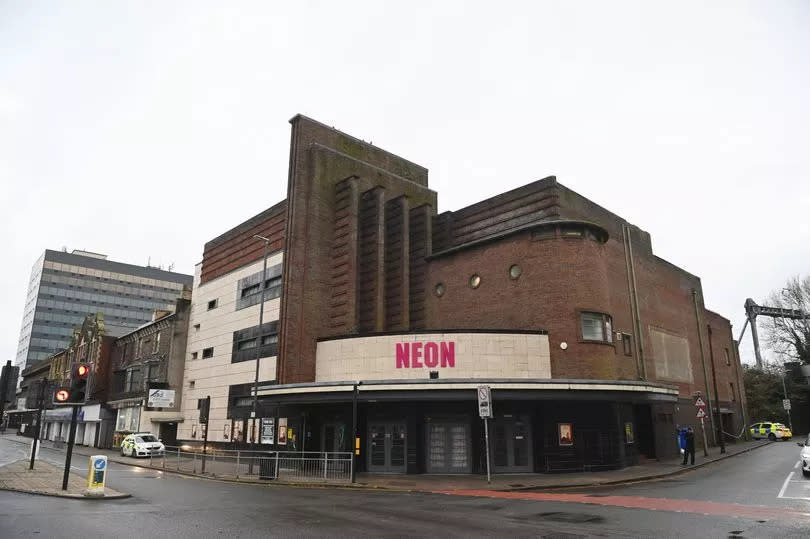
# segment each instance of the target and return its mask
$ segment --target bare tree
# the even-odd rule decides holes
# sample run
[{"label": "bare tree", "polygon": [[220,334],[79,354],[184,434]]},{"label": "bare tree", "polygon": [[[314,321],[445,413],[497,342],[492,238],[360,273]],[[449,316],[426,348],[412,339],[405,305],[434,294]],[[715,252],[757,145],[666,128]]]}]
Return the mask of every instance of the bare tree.
[{"label": "bare tree", "polygon": [[771,307],[797,310],[807,314],[807,318],[800,319],[782,318],[760,318],[764,323],[766,341],[771,349],[785,360],[799,361],[804,364],[810,364],[810,276],[803,278],[797,276],[788,280],[785,287],[778,292],[771,293],[766,304]]}]

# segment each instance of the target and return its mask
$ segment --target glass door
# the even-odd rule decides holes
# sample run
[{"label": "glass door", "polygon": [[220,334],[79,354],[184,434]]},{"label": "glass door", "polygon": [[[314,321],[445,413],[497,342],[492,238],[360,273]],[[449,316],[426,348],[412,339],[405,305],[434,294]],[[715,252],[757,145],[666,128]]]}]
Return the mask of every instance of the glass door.
[{"label": "glass door", "polygon": [[470,442],[470,431],[468,423],[459,423],[431,422],[427,427],[427,460],[426,467],[428,473],[471,473]]},{"label": "glass door", "polygon": [[368,436],[369,443],[368,460],[368,470],[373,473],[406,473],[407,467],[407,429],[404,423],[375,422],[369,423]]}]

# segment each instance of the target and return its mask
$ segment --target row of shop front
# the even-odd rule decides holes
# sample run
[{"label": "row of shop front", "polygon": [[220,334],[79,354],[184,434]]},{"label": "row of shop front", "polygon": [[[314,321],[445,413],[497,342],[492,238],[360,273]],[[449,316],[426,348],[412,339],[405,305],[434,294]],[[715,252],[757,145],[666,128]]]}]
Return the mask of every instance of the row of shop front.
[{"label": "row of shop front", "polygon": [[[313,384],[308,387],[282,386],[260,393],[259,411],[265,425],[274,425],[274,433],[263,436],[263,448],[292,451],[348,452],[356,449],[358,472],[401,474],[409,473],[454,474],[481,473],[486,472],[486,448],[484,422],[478,417],[475,385],[470,382],[421,384],[411,381],[406,384],[388,382],[376,384],[366,382],[356,394],[356,423],[353,417],[354,385]],[[566,389],[571,383],[553,383],[542,389],[524,382],[518,383],[493,383],[494,416],[489,421],[490,462],[495,473],[548,472],[619,468],[636,463],[638,459],[675,455],[678,447],[672,442],[677,391],[671,387],[632,383],[578,384],[586,389]],[[235,406],[230,409],[233,428],[240,432],[251,433],[249,410]],[[357,440],[353,440],[352,426],[356,425]]]},{"label": "row of shop front", "polygon": [[[152,410],[143,406],[141,400],[135,400],[117,408],[109,408],[100,404],[92,404],[79,407],[76,427],[75,444],[100,448],[117,448],[126,435],[136,432],[151,432],[163,440],[168,445],[176,445],[177,423],[183,420],[176,412],[165,412]],[[70,407],[44,410],[41,439],[59,443],[68,441],[72,411]],[[23,436],[33,437],[36,431],[37,410],[20,410],[13,414],[16,420],[9,425]]]}]

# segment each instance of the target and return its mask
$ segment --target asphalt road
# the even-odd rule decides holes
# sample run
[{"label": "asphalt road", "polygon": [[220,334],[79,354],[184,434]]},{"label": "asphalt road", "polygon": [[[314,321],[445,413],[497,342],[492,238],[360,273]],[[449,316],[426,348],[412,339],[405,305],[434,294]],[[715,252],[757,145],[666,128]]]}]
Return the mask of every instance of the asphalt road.
[{"label": "asphalt road", "polygon": [[[458,495],[242,485],[177,476],[114,463],[110,464],[109,486],[133,494],[133,498],[116,501],[69,500],[0,491],[0,537],[173,537],[177,538],[295,536],[376,537],[384,536],[461,537],[475,536],[568,538],[591,537],[780,537],[810,538],[810,481],[794,473],[783,488],[798,459],[798,448],[794,443],[777,443],[670,480],[607,488],[547,493],[526,492],[512,493],[473,492],[468,495]],[[26,447],[0,439],[0,462],[17,459]],[[40,457],[60,463],[65,456],[61,451],[43,450]],[[79,472],[85,458],[78,459]]]}]

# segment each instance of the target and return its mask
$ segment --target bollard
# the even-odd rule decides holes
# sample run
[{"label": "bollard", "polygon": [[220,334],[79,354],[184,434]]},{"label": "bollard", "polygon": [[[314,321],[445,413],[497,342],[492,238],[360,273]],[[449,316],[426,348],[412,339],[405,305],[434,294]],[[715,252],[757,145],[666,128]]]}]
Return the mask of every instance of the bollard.
[{"label": "bollard", "polygon": [[89,456],[88,467],[87,488],[84,495],[88,497],[104,497],[104,492],[106,479],[107,459],[106,455]]}]

